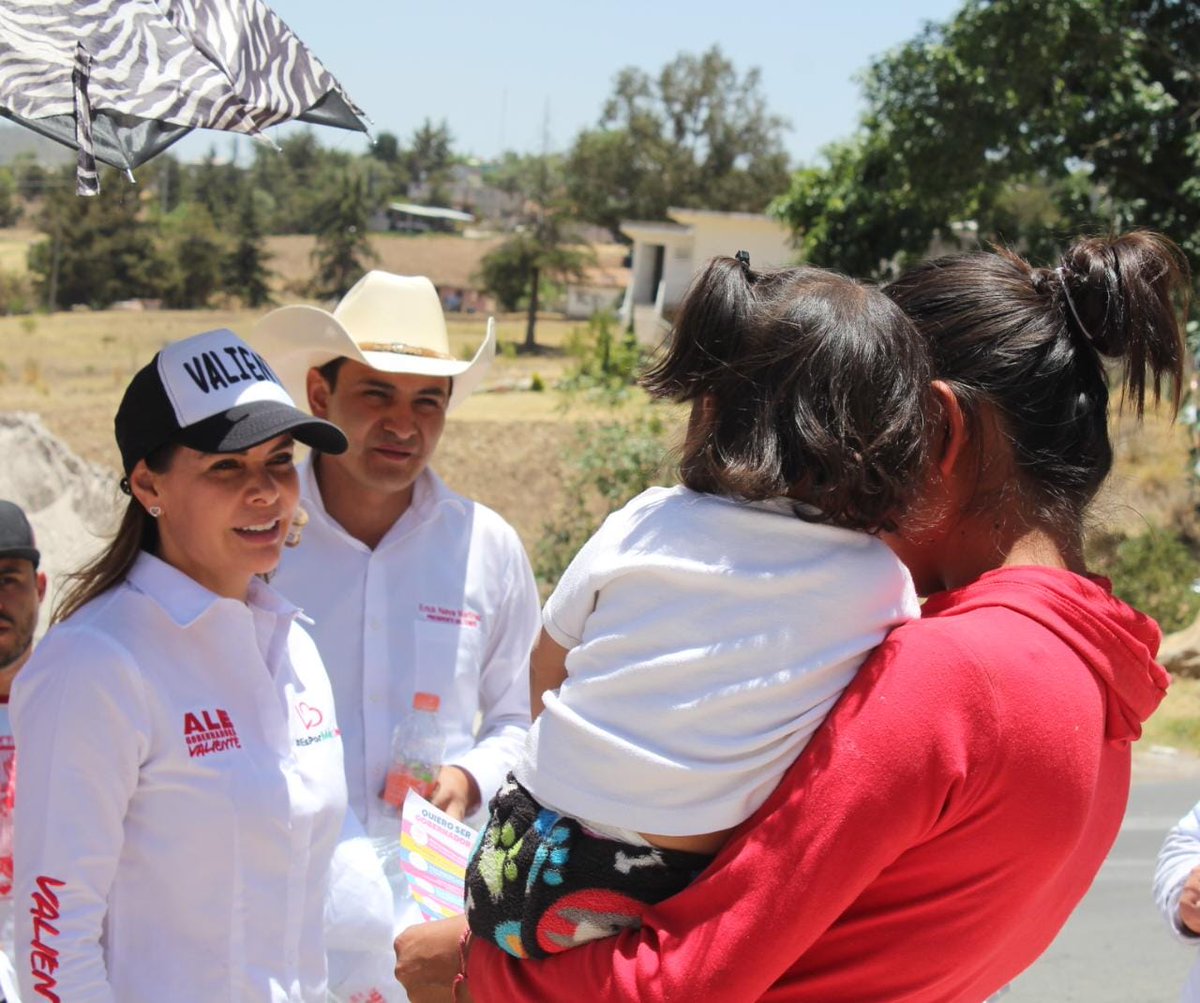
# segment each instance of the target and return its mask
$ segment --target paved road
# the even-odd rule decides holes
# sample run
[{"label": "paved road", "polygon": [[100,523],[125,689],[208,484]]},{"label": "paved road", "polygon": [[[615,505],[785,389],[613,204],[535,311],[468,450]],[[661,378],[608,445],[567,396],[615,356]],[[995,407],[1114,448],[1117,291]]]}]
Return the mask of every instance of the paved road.
[{"label": "paved road", "polygon": [[1195,763],[1166,765],[1144,758],[1135,771],[1134,785],[1121,834],[1093,886],[1046,954],[1015,982],[1001,1003],[1178,1003],[1180,988],[1196,952],[1172,939],[1151,900],[1154,861],[1166,831],[1200,798],[1200,771]]}]

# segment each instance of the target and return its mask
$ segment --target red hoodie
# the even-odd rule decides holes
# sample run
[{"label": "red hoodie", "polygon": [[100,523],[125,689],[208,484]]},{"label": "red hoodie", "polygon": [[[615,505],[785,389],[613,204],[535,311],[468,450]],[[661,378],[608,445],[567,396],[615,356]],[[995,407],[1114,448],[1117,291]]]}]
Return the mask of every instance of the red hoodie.
[{"label": "red hoodie", "polygon": [[864,666],[829,718],[762,808],[742,826],[696,883],[650,912],[642,929],[585,945],[541,962],[519,961],[477,940],[470,954],[469,984],[477,1002],[519,1000],[657,1001],[819,1003],[980,1002],[1024,970],[1047,947],[1088,888],[1117,834],[1128,796],[1131,744],[1165,693],[1169,676],[1153,661],[1161,635],[1156,623],[1111,596],[1110,583],[1044,567],[994,570],[964,588],[931,597],[921,619],[896,629]]}]

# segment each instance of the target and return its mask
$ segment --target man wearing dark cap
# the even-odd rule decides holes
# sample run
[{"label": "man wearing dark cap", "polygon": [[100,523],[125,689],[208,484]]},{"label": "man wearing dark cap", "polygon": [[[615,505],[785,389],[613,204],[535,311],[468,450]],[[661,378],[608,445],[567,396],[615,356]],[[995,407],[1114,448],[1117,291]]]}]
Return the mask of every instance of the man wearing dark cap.
[{"label": "man wearing dark cap", "polygon": [[40,555],[36,547],[32,529],[22,509],[10,501],[0,500],[0,700],[7,701],[14,676],[29,658],[40,605],[46,592],[46,575],[38,570]]},{"label": "man wearing dark cap", "polygon": [[[3,931],[0,948],[7,952],[12,950],[8,937],[13,913],[12,885],[13,875],[11,818],[14,799],[15,742],[8,711],[9,694],[16,674],[29,659],[40,606],[46,591],[46,575],[38,570],[40,554],[36,547],[33,531],[23,510],[11,501],[0,500],[0,931]],[[4,999],[4,983],[0,980],[0,1000]]]}]

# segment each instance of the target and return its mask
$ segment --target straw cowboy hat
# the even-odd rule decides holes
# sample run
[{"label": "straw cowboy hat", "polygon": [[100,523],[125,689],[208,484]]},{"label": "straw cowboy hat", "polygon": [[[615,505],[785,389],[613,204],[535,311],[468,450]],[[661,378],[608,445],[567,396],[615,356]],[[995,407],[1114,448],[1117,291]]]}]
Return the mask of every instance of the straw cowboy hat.
[{"label": "straw cowboy hat", "polygon": [[297,402],[307,402],[306,380],[309,369],[343,356],[383,372],[452,377],[452,391],[446,410],[454,409],[480,384],[495,355],[494,320],[489,317],[485,340],[469,363],[456,359],[451,353],[441,302],[431,281],[423,276],[400,276],[373,269],[365,275],[345,295],[333,312],[306,305],[285,306],[268,313],[256,326],[247,341],[264,357]]}]

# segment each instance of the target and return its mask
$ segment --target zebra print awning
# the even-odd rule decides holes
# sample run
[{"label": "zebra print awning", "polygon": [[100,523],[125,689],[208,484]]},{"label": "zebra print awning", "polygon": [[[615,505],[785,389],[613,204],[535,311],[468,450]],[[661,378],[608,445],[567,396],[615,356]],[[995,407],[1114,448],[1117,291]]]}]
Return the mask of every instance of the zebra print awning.
[{"label": "zebra print awning", "polygon": [[77,189],[81,195],[99,192],[96,160],[130,171],[194,128],[211,128],[260,135],[263,128],[294,119],[367,132],[362,115],[334,78],[291,31],[261,0],[4,0],[0,7],[0,114],[78,150]]}]

